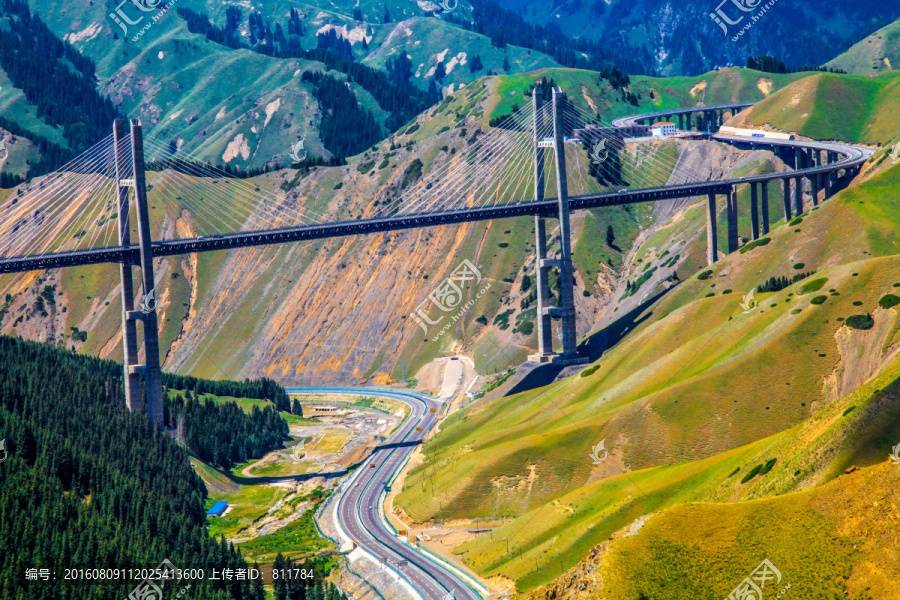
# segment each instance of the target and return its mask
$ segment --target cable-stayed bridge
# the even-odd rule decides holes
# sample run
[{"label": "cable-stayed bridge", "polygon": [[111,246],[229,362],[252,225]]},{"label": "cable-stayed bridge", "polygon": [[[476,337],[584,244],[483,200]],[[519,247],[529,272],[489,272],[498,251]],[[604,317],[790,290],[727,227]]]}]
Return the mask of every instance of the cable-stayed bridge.
[{"label": "cable-stayed bridge", "polygon": [[[533,359],[574,365],[587,359],[577,355],[569,215],[572,210],[703,196],[708,198],[708,258],[711,263],[718,259],[717,196],[724,196],[729,253],[739,248],[737,185],[750,186],[751,240],[768,233],[768,182],[783,180],[785,219],[803,212],[804,187],[809,187],[814,205],[850,181],[871,154],[870,150],[845,144],[714,135],[725,114],[734,114],[748,105],[742,104],[686,109],[631,118],[609,124],[571,102],[557,89],[547,102],[536,87],[531,101],[457,153],[446,153],[424,177],[417,175],[368,202],[357,214],[347,215],[287,193],[268,192],[209,165],[167,143],[142,139],[140,122],[115,123],[114,133],[57,171],[23,186],[4,202],[0,226],[0,274],[104,263],[121,264],[126,396],[130,409],[147,410],[153,423],[161,423],[162,411],[153,258],[158,257],[436,226],[528,215],[535,217],[538,351]],[[650,134],[645,122],[676,117],[702,139],[709,137],[743,148],[769,148],[783,159],[790,170],[736,179],[711,180],[676,158],[652,151],[624,152],[626,139]],[[151,219],[170,209],[189,212],[201,235],[151,240]],[[559,220],[559,250],[552,258],[547,253],[546,218]],[[550,305],[549,269],[558,269],[561,285],[560,302]],[[556,353],[550,331],[552,318],[560,319],[563,347]],[[146,364],[138,364],[137,323],[143,323]],[[139,265],[141,296],[136,298],[132,269]],[[140,392],[143,377],[148,398]],[[762,195],[762,216],[757,202]]]}]

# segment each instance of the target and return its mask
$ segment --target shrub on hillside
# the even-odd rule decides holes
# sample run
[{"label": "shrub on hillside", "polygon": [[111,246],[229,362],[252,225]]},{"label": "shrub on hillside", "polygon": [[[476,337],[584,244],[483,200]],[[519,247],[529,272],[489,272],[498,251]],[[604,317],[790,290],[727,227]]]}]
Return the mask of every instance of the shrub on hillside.
[{"label": "shrub on hillside", "polygon": [[892,308],[900,303],[900,297],[893,294],[887,294],[879,300],[879,306],[884,309]]},{"label": "shrub on hillside", "polygon": [[846,325],[854,329],[863,330],[871,329],[874,325],[874,321],[870,314],[864,315],[852,315],[845,320]]},{"label": "shrub on hillside", "polygon": [[821,295],[819,296],[813,297],[810,301],[811,304],[816,305],[820,305],[824,303],[827,299],[827,296]]},{"label": "shrub on hillside", "polygon": [[818,278],[805,283],[798,289],[797,294],[802,295],[813,292],[821,290],[827,282],[829,280],[826,278]]},{"label": "shrub on hillside", "polygon": [[591,375],[595,372],[600,368],[599,364],[590,367],[582,371],[580,375],[582,377],[587,377]]},{"label": "shrub on hillside", "polygon": [[759,475],[762,476],[768,474],[774,466],[777,461],[777,458],[772,458],[767,461],[759,471]]},{"label": "shrub on hillside", "polygon": [[771,238],[766,237],[751,242],[747,244],[740,248],[739,252],[742,254],[747,252],[757,247],[765,246],[771,242]]},{"label": "shrub on hillside", "polygon": [[740,482],[742,484],[746,483],[757,475],[763,467],[763,464],[758,464],[752,469],[747,473],[743,477]]}]

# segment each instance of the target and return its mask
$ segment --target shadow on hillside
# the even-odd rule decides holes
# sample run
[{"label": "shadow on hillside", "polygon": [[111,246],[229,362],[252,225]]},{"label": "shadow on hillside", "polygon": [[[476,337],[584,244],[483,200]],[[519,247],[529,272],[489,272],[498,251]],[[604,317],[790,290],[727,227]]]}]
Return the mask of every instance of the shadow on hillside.
[{"label": "shadow on hillside", "polygon": [[[238,475],[204,463],[208,467],[235,483],[243,485],[256,485],[268,483],[275,483],[293,481],[299,482],[315,478],[323,478],[327,480],[343,477],[361,466],[366,459],[350,464],[346,469],[330,472],[315,472],[295,475],[277,476],[252,476]],[[413,447],[422,444],[422,440],[415,440],[393,443],[382,444],[375,447],[372,452],[377,452],[399,448]]]},{"label": "shadow on hillside", "polygon": [[[651,306],[666,294],[678,285],[675,285],[656,294],[603,329],[590,336],[579,345],[579,353],[590,357],[591,362],[595,361],[621,341],[627,334],[652,316],[652,312],[643,313]],[[566,376],[572,375],[583,369],[584,365],[576,367],[567,367],[551,364],[542,364],[534,367],[503,396],[509,396],[548,385],[558,379],[561,375]]]},{"label": "shadow on hillside", "polygon": [[560,373],[566,367],[552,364],[540,364],[534,368],[529,372],[507,392],[504,396],[509,396],[533,389],[545,386],[553,382]]},{"label": "shadow on hillside", "polygon": [[589,355],[591,362],[597,361],[606,351],[611,349],[616,345],[629,333],[652,316],[652,311],[642,315],[651,306],[677,286],[677,284],[651,297],[601,330],[591,335],[579,345],[579,353]]}]

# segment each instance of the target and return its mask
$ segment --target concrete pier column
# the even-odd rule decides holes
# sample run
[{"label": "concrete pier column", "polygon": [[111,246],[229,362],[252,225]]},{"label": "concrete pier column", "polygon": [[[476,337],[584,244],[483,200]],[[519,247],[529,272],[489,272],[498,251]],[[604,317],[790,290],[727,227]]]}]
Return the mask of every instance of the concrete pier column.
[{"label": "concrete pier column", "polygon": [[803,154],[801,148],[794,148],[794,170],[798,170],[803,168]]},{"label": "concrete pier column", "polygon": [[[536,241],[535,248],[535,270],[537,305],[538,354],[529,358],[537,362],[547,362],[554,353],[550,309],[549,267],[547,263],[546,223],[544,216],[536,215],[534,220]],[[539,147],[539,136],[544,127],[543,110],[544,101],[541,88],[537,86],[533,91],[532,99],[533,105],[534,186],[535,201],[543,201],[545,192],[544,148]]]},{"label": "concrete pier column", "polygon": [[707,215],[707,254],[708,264],[711,265],[717,261],[717,217],[716,196],[713,192],[708,194]]},{"label": "concrete pier column", "polygon": [[546,362],[554,355],[553,346],[550,304],[549,269],[547,261],[546,224],[544,217],[535,216],[536,251],[535,269],[536,277],[538,346],[537,362]]},{"label": "concrete pier column", "polygon": [[727,213],[728,252],[729,254],[738,250],[739,245],[738,234],[738,219],[737,196],[736,186],[732,186],[727,197]]},{"label": "concrete pier column", "polygon": [[678,117],[679,128],[680,130],[684,130],[684,114],[679,114]]},{"label": "concrete pier column", "polygon": [[693,130],[693,114],[692,112],[688,112],[687,114],[686,112],[687,122],[687,130],[689,131]]},{"label": "concrete pier column", "polygon": [[750,188],[751,202],[750,206],[751,226],[751,239],[756,241],[759,237],[759,224],[758,201],[758,191],[756,183],[751,183]]},{"label": "concrete pier column", "polygon": [[561,299],[559,313],[561,318],[562,338],[562,350],[560,363],[575,364],[588,361],[588,357],[578,357],[577,349],[576,317],[574,303],[574,276],[571,252],[571,239],[564,139],[564,111],[568,99],[557,87],[553,92],[554,146],[559,217],[560,256],[559,261]]},{"label": "concrete pier column", "polygon": [[[144,404],[140,374],[130,367],[139,366],[136,321],[130,317],[134,310],[134,293],[132,267],[126,260],[120,264],[120,279],[122,312],[124,387],[126,406],[131,411],[144,412]],[[126,180],[129,171],[127,167],[129,158],[123,120],[118,119],[114,121],[113,131],[114,135],[118,216],[117,220],[119,245],[126,248],[131,245],[129,192],[130,186]]]},{"label": "concrete pier column", "polygon": [[791,179],[787,177],[782,180],[783,184],[783,204],[785,221],[787,222],[791,220],[792,213],[791,192]]},{"label": "concrete pier column", "polygon": [[765,182],[761,184],[761,199],[762,209],[761,213],[762,219],[762,235],[765,235],[769,233],[769,182]]},{"label": "concrete pier column", "polygon": [[798,177],[795,179],[794,200],[794,210],[797,216],[803,215],[804,210],[803,204],[804,190],[804,185],[805,177]]},{"label": "concrete pier column", "polygon": [[147,413],[151,424],[156,428],[163,426],[163,408],[157,313],[156,309],[157,303],[153,267],[152,243],[146,187],[141,122],[137,119],[131,119],[131,143],[135,197],[136,201],[143,293],[140,311],[143,324],[145,359],[143,370],[145,386]]},{"label": "concrete pier column", "polygon": [[810,177],[810,186],[813,206],[818,206],[818,195],[820,187],[819,183],[819,179],[820,175],[817,174]]}]

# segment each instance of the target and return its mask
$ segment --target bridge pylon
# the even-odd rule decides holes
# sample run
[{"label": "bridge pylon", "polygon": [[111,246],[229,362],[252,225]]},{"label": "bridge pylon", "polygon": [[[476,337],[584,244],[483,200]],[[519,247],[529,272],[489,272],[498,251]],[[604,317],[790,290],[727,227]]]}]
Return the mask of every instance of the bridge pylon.
[{"label": "bridge pylon", "polygon": [[[136,119],[131,120],[131,178],[124,177],[128,172],[128,153],[125,144],[124,122],[119,119],[114,122],[114,131],[118,208],[118,229],[120,246],[127,247],[131,245],[129,188],[134,190],[140,253],[140,272],[143,295],[139,308],[135,310],[135,304],[132,264],[125,258],[120,269],[123,319],[123,349],[126,404],[130,411],[146,411],[151,424],[156,428],[163,425],[162,383],[159,350],[157,306],[153,268],[152,240],[150,230],[146,185],[141,122]],[[144,365],[139,363],[136,323],[143,322]],[[144,383],[142,392],[141,377]]]},{"label": "bridge pylon", "polygon": [[[577,346],[576,315],[574,303],[574,272],[571,253],[571,237],[565,152],[564,117],[566,98],[558,87],[553,90],[552,101],[553,135],[552,140],[538,139],[543,128],[543,99],[541,89],[536,86],[532,93],[534,112],[535,180],[535,200],[542,200],[544,195],[544,148],[552,147],[554,154],[557,190],[560,249],[559,259],[547,259],[547,251],[545,218],[539,215],[535,217],[536,251],[536,290],[538,301],[538,353],[528,358],[534,362],[570,365],[588,363],[590,358],[578,354]],[[560,288],[560,298],[558,306],[550,306],[549,269],[554,267],[559,270]],[[563,344],[561,353],[554,353],[550,321],[554,317],[559,317]]]}]

